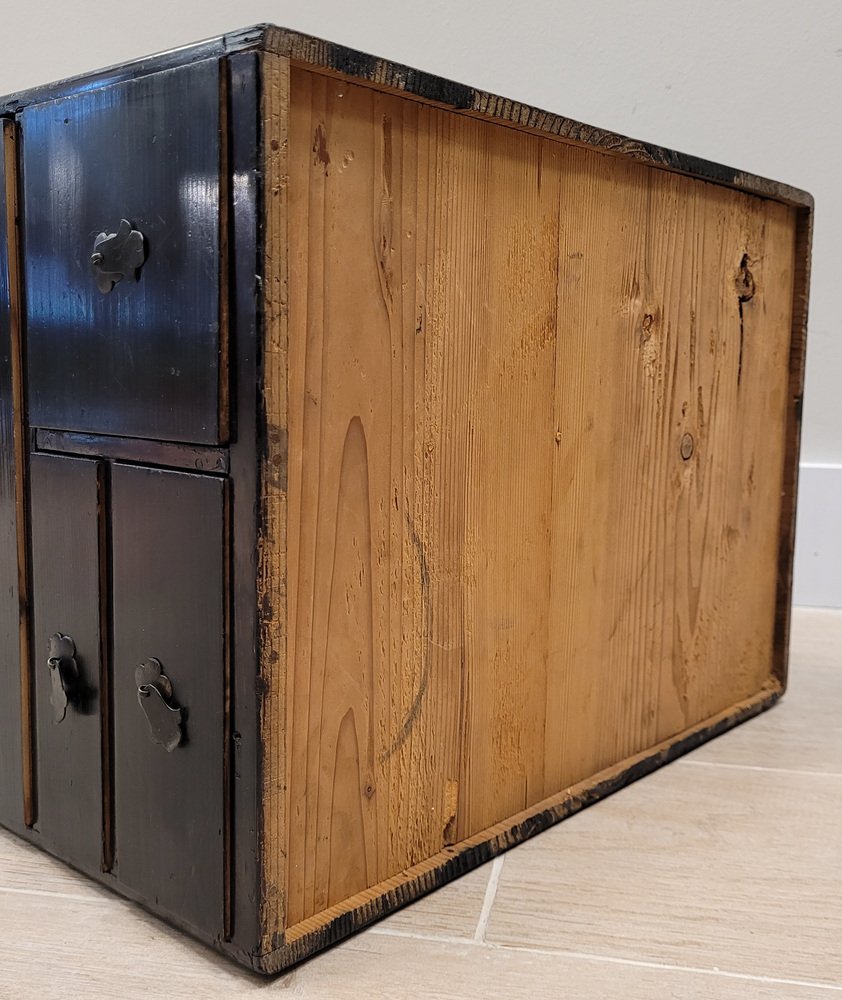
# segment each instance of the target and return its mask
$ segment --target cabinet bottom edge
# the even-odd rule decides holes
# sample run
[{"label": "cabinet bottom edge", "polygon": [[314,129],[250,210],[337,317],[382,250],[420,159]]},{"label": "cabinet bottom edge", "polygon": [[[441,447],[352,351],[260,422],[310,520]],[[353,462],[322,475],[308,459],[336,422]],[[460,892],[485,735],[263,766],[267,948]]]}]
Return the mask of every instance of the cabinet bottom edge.
[{"label": "cabinet bottom edge", "polygon": [[289,928],[277,947],[253,958],[251,965],[255,971],[268,975],[278,974],[485,863],[502,853],[621,789],[773,706],[783,694],[784,687],[773,678],[756,694],[648,749],[607,768],[511,817],[443,850],[411,868]]}]

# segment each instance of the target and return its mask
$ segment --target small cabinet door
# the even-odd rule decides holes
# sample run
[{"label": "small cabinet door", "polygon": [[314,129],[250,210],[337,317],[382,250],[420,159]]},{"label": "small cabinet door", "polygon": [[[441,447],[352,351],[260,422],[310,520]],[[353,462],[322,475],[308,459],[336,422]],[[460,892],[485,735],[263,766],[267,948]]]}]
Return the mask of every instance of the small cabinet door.
[{"label": "small cabinet door", "polygon": [[219,60],[213,59],[127,81],[83,90],[60,99],[32,105],[22,111],[25,264],[30,422],[32,426],[165,440],[212,444],[225,440],[227,384],[225,322],[220,303],[224,265],[224,232]]},{"label": "small cabinet door", "polygon": [[101,634],[99,625],[100,599],[99,462],[53,455],[35,454],[30,461],[33,607],[32,668],[35,680],[35,715],[38,807],[36,827],[50,851],[84,869],[99,871],[102,862],[103,832],[100,697]]},{"label": "small cabinet door", "polygon": [[120,881],[203,933],[217,937],[223,928],[224,838],[225,600],[225,483],[213,477],[115,464],[112,475],[114,775],[115,791],[115,874]]}]

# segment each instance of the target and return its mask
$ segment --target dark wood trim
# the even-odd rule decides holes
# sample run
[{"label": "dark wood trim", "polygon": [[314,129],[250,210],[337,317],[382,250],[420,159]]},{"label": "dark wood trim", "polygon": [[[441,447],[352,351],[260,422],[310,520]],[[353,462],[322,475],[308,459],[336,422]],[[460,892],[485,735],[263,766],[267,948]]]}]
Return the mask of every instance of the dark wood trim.
[{"label": "dark wood trim", "polygon": [[232,532],[231,596],[233,608],[231,660],[232,774],[232,922],[227,950],[249,965],[259,942],[257,903],[259,897],[258,818],[260,798],[260,751],[258,723],[256,582],[257,578],[257,434],[260,308],[259,288],[262,260],[261,180],[258,161],[260,135],[258,55],[250,51],[229,58],[229,179],[238,178],[236,187],[230,186],[230,245],[229,264],[232,400],[232,441],[230,449]]},{"label": "dark wood trim", "polygon": [[230,479],[223,482],[223,576],[224,588],[223,611],[223,668],[224,672],[223,687],[224,709],[223,732],[223,863],[224,867],[223,882],[223,939],[229,942],[232,936],[233,916],[233,879],[234,863],[232,851],[233,800],[232,791],[233,778],[232,741],[233,732],[232,721],[232,665],[231,661],[232,643],[231,633],[234,612],[231,582],[232,546],[232,512]]},{"label": "dark wood trim", "polygon": [[230,440],[231,378],[229,369],[230,357],[230,334],[229,323],[230,293],[228,281],[229,277],[229,193],[230,188],[229,171],[229,127],[228,118],[229,98],[228,94],[229,78],[226,64],[221,64],[219,75],[219,189],[219,300],[218,304],[219,332],[218,440],[224,444]]},{"label": "dark wood trim", "polygon": [[111,872],[114,861],[114,835],[113,822],[114,808],[113,791],[114,787],[113,768],[113,711],[111,686],[113,655],[113,631],[111,565],[111,529],[110,465],[106,462],[99,462],[97,468],[97,507],[98,529],[100,667],[99,688],[102,800],[102,872]]},{"label": "dark wood trim", "polygon": [[700,158],[589,125],[318,38],[273,25],[261,24],[199,43],[27,91],[0,99],[0,113],[14,113],[26,106],[51,100],[97,86],[103,86],[208,58],[262,49],[287,57],[295,63],[374,86],[466,114],[479,116],[506,125],[533,131],[615,155],[627,156],[651,165],[800,207],[812,208],[814,202],[808,192]]},{"label": "dark wood trim", "polygon": [[650,749],[599,773],[553,797],[438,854],[409,870],[288,930],[285,942],[276,950],[255,959],[254,970],[270,975],[280,972],[492,859],[499,854],[533,837],[559,822],[601,800],[774,705],[783,693],[776,684],[762,690],[756,695]]},{"label": "dark wood trim", "polygon": [[289,58],[295,64],[321,70],[358,82],[366,82],[378,88],[411,97],[455,111],[538,133],[615,155],[627,156],[645,163],[797,206],[812,207],[812,197],[799,189],[700,158],[589,125],[405,66],[317,38],[268,24],[264,29],[263,45],[269,50]]},{"label": "dark wood trim", "polygon": [[34,700],[31,657],[31,557],[28,533],[28,457],[29,429],[27,423],[25,360],[22,299],[23,295],[20,244],[19,212],[20,200],[18,126],[15,122],[3,121],[3,149],[6,185],[5,195],[10,301],[10,335],[14,424],[16,526],[17,534],[21,688],[21,727],[24,812],[24,821],[27,828],[33,826],[37,818],[37,800],[35,754]]},{"label": "dark wood trim", "polygon": [[801,208],[796,215],[795,244],[795,265],[789,366],[788,405],[780,523],[776,605],[773,648],[774,653],[773,674],[785,690],[787,682],[790,633],[796,516],[806,351],[809,286],[810,282],[813,211],[809,208]]},{"label": "dark wood trim", "polygon": [[227,448],[222,448],[90,434],[38,428],[35,433],[35,446],[38,451],[59,453],[87,457],[92,457],[143,464],[184,471],[226,474],[230,468]]},{"label": "dark wood trim", "polygon": [[43,103],[99,86],[105,86],[139,78],[154,73],[187,65],[211,58],[220,58],[236,52],[252,50],[261,47],[265,28],[264,24],[248,27],[198,42],[177,47],[166,51],[31,88],[12,94],[0,97],[0,115],[14,114],[26,107]]}]

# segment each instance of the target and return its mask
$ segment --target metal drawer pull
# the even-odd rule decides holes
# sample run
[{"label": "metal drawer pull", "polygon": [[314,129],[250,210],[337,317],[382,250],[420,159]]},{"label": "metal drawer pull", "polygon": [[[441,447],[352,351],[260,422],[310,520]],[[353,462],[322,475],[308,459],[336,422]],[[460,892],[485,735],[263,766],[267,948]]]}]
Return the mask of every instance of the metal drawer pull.
[{"label": "metal drawer pull", "polygon": [[109,293],[117,283],[125,277],[135,278],[146,258],[144,234],[133,228],[129,221],[122,219],[118,231],[114,233],[101,232],[96,238],[90,260],[96,275],[97,286],[103,294]]},{"label": "metal drawer pull", "polygon": [[75,658],[76,650],[74,640],[69,636],[57,633],[50,637],[47,663],[50,673],[51,687],[50,700],[53,710],[53,721],[57,726],[64,720],[69,702],[79,675],[78,665]]},{"label": "metal drawer pull", "polygon": [[182,741],[183,710],[178,706],[171,704],[173,693],[172,685],[169,679],[163,672],[162,664],[155,658],[149,658],[135,670],[135,679],[138,690],[138,701],[148,721],[152,741],[164,747],[167,752],[172,752]]}]

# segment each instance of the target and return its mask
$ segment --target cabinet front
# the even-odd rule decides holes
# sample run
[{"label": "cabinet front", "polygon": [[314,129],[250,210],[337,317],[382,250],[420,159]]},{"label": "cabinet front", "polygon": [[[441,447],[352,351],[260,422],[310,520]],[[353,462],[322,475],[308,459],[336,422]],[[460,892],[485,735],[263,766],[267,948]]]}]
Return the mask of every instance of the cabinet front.
[{"label": "cabinet front", "polygon": [[30,422],[32,426],[143,438],[213,444],[227,440],[227,349],[223,307],[225,214],[220,65],[215,59],[180,68],[88,90],[24,109],[21,116]]},{"label": "cabinet front", "polygon": [[114,778],[115,800],[115,875],[121,882],[200,931],[216,937],[222,933],[224,904],[225,720],[226,670],[225,645],[225,482],[219,478],[115,464],[112,475]]},{"label": "cabinet front", "polygon": [[45,846],[82,869],[99,871],[103,860],[103,799],[101,753],[101,676],[99,502],[100,464],[89,460],[37,454],[30,461],[33,570],[33,624],[32,669],[34,676],[38,808],[36,826]]}]

